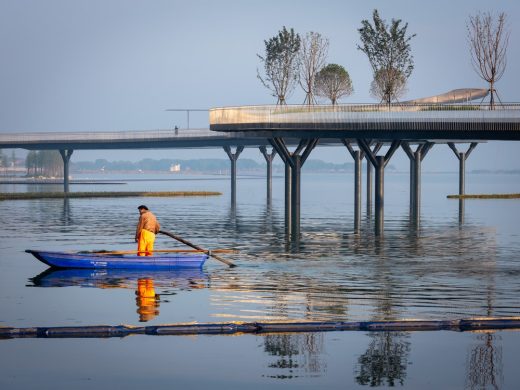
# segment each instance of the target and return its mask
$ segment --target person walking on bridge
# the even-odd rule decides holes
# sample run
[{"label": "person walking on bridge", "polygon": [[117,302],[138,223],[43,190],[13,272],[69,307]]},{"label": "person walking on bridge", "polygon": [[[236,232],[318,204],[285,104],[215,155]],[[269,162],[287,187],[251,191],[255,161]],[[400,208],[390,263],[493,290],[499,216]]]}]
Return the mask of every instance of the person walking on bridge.
[{"label": "person walking on bridge", "polygon": [[160,231],[160,225],[155,215],[144,205],[140,205],[138,208],[140,215],[136,231],[135,240],[138,244],[137,252],[139,256],[150,256],[152,255],[155,239],[155,235]]}]

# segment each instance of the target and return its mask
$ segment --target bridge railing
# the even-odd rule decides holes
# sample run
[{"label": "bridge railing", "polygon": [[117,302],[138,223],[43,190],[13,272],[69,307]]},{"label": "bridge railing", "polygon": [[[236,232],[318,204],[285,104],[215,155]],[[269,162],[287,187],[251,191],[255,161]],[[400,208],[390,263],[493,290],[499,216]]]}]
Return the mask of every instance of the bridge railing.
[{"label": "bridge railing", "polygon": [[488,104],[466,104],[357,104],[327,105],[317,105],[253,106],[214,108],[209,110],[210,125],[243,124],[311,123],[316,124],[322,123],[326,124],[350,122],[391,121],[447,121],[453,120],[478,121],[493,119],[520,119],[520,103],[496,104],[492,107]]},{"label": "bridge railing", "polygon": [[214,137],[216,136],[223,137],[230,136],[224,133],[218,134],[207,129],[165,129],[151,130],[129,131],[91,132],[49,132],[27,133],[17,134],[13,133],[5,134],[0,134],[0,143],[19,142],[45,142],[68,141],[108,142],[119,141],[159,140],[180,139],[188,139]]}]

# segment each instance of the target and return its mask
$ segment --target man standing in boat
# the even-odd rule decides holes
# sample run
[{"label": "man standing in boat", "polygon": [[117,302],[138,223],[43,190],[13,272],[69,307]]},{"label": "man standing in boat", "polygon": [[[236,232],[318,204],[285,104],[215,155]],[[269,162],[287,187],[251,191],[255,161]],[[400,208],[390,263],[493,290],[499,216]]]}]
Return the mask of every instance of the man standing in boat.
[{"label": "man standing in boat", "polygon": [[136,231],[135,240],[138,244],[138,248],[137,250],[139,256],[150,256],[152,255],[155,239],[155,235],[160,231],[160,225],[157,220],[155,215],[144,205],[140,205],[138,208],[140,215]]}]

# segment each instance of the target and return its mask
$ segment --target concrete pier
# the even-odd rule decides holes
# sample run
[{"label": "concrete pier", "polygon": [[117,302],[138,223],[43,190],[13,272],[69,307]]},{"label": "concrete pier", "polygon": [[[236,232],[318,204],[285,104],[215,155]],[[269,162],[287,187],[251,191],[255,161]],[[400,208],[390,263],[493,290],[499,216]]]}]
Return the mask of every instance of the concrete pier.
[{"label": "concrete pier", "polygon": [[236,164],[239,156],[243,150],[245,146],[237,146],[235,153],[232,153],[230,146],[224,146],[224,149],[230,160],[231,164],[231,204],[236,207],[236,186],[237,168]]},{"label": "concrete pier", "polygon": [[67,193],[69,192],[69,165],[71,156],[74,150],[70,149],[60,149],[59,151],[63,161],[64,177],[64,192]]},{"label": "concrete pier", "polygon": [[267,203],[269,206],[272,202],[272,161],[276,155],[276,151],[273,147],[271,153],[268,152],[266,146],[263,145],[258,148],[264,157],[267,165],[266,172],[266,197]]},{"label": "concrete pier", "polygon": [[402,141],[401,146],[407,155],[410,161],[410,216],[411,220],[418,229],[420,222],[421,194],[421,165],[422,161],[433,146],[433,142],[420,143],[414,152],[407,141]]},{"label": "concrete pier", "polygon": [[393,141],[386,154],[383,156],[376,155],[365,139],[358,139],[357,142],[360,149],[364,151],[367,157],[374,168],[375,172],[375,235],[382,235],[384,228],[384,169],[397,149],[399,148],[401,140]]},{"label": "concrete pier", "polygon": [[301,172],[301,168],[312,151],[318,143],[319,138],[309,139],[302,139],[294,151],[290,152],[287,147],[286,143],[283,138],[276,137],[268,140],[285,163],[285,181],[286,231],[293,240],[298,240],[300,235],[300,224]]},{"label": "concrete pier", "polygon": [[460,152],[456,146],[453,142],[449,142],[448,145],[453,151],[459,161],[459,195],[465,195],[465,163],[467,159],[478,144],[477,142],[472,142],[468,148],[466,152]]}]

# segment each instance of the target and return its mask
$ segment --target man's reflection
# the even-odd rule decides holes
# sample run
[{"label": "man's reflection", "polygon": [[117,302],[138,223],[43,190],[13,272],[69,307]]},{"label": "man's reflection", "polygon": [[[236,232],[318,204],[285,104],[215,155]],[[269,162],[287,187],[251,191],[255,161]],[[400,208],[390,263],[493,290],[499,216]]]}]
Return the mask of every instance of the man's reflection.
[{"label": "man's reflection", "polygon": [[141,278],[143,279],[138,279],[138,283],[136,293],[136,303],[138,308],[136,312],[139,314],[139,322],[146,322],[151,320],[159,314],[159,296],[155,292],[154,288],[153,279],[149,278]]}]

